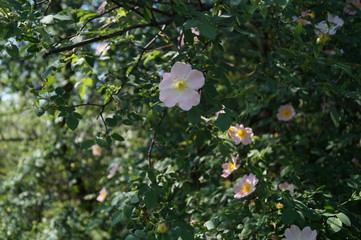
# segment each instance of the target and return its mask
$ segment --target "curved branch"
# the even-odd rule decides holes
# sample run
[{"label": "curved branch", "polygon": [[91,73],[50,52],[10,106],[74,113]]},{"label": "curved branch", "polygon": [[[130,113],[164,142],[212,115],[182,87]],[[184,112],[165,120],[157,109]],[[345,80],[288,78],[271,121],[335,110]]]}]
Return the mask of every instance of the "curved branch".
[{"label": "curved branch", "polygon": [[173,20],[174,19],[169,19],[161,21],[149,23],[137,24],[109,34],[96,37],[84,40],[75,44],[64,47],[57,48],[50,50],[47,51],[43,56],[43,58],[46,58],[51,55],[62,52],[66,51],[92,43],[104,40],[118,36],[122,35],[128,31],[135,29],[147,27],[152,26],[157,26],[166,24],[170,24]]}]

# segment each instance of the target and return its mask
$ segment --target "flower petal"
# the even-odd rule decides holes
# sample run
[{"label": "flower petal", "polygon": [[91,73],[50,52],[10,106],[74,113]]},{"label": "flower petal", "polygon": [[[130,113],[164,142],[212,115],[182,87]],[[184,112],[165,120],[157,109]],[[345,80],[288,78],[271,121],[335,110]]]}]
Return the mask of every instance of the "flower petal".
[{"label": "flower petal", "polygon": [[285,235],[288,240],[292,240],[299,239],[301,235],[301,231],[298,226],[294,225],[293,224],[290,228],[286,229],[285,234]]},{"label": "flower petal", "polygon": [[198,105],[200,102],[200,95],[197,91],[190,89],[186,88],[188,89],[185,89],[179,93],[179,97],[178,101],[180,108],[186,111],[190,110],[192,107]]},{"label": "flower petal", "polygon": [[179,96],[179,91],[178,91],[174,89],[164,89],[160,91],[159,100],[163,102],[167,107],[171,107],[175,106],[178,102]]},{"label": "flower petal", "polygon": [[191,70],[191,65],[182,63],[181,62],[177,62],[172,66],[171,71],[171,73],[172,77],[176,78],[180,78],[185,79],[189,73],[192,69]]},{"label": "flower petal", "polygon": [[164,79],[160,82],[159,87],[160,90],[173,88],[173,82],[174,84],[172,77],[170,73],[164,73],[163,78]]},{"label": "flower petal", "polygon": [[197,70],[191,70],[188,75],[186,79],[187,83],[187,86],[191,89],[198,89],[202,87],[203,87],[205,80],[203,73]]}]

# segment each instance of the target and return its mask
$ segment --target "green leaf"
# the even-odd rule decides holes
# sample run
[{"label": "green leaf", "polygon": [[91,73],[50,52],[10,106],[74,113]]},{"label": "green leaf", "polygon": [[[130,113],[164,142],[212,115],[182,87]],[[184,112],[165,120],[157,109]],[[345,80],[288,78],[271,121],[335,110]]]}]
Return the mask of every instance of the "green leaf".
[{"label": "green leaf", "polygon": [[194,125],[195,125],[200,122],[201,118],[201,115],[199,109],[196,107],[194,107],[187,112],[187,117],[190,122]]},{"label": "green leaf", "polygon": [[217,120],[215,121],[215,125],[223,132],[229,129],[230,126],[232,122],[232,117],[227,112],[223,114],[219,114]]},{"label": "green leaf", "polygon": [[42,116],[45,112],[45,109],[42,107],[37,107],[37,109],[36,107],[34,111],[35,113],[38,117]]},{"label": "green leaf", "polygon": [[335,107],[331,107],[330,110],[330,115],[332,120],[334,124],[338,129],[339,126],[340,116],[338,112]]},{"label": "green leaf", "polygon": [[330,217],[329,219],[328,217],[327,224],[329,225],[333,232],[339,232],[342,228],[342,223],[340,219],[336,217]]},{"label": "green leaf", "polygon": [[351,222],[348,216],[341,212],[340,214],[339,212],[336,216],[340,219],[342,223],[348,226],[351,226]]},{"label": "green leaf", "polygon": [[82,78],[81,81],[85,86],[92,86],[93,84],[93,79],[91,78]]},{"label": "green leaf", "polygon": [[210,40],[215,40],[216,36],[217,29],[208,21],[202,21],[198,26],[201,35],[202,35],[206,37],[212,39]]},{"label": "green leaf", "polygon": [[298,216],[298,215],[297,211],[296,211],[291,208],[287,208],[283,211],[282,216],[282,222],[285,224],[290,224],[294,223],[294,222]]},{"label": "green leaf", "polygon": [[59,14],[55,14],[57,15],[53,15],[53,18],[64,21],[68,20],[72,20],[72,16],[65,15]]},{"label": "green leaf", "polygon": [[116,133],[114,133],[110,136],[115,140],[118,141],[124,141],[124,138],[120,135]]},{"label": "green leaf", "polygon": [[107,125],[107,126],[111,127],[115,127],[117,124],[117,120],[114,118],[107,118],[106,117],[105,122]]},{"label": "green leaf", "polygon": [[69,128],[73,131],[78,127],[79,122],[78,118],[77,118],[71,114],[71,115],[68,116],[66,120],[66,122]]},{"label": "green leaf", "polygon": [[51,66],[49,67],[43,72],[41,76],[43,77],[41,78],[44,78],[48,76],[51,72],[52,71],[57,68],[53,67],[55,66]]},{"label": "green leaf", "polygon": [[6,50],[9,55],[14,58],[18,58],[19,56],[19,50],[17,46],[13,44],[9,44],[11,45],[6,46]]},{"label": "green leaf", "polygon": [[96,143],[95,142],[94,140],[85,140],[81,145],[81,149],[82,149],[84,150],[89,148]]},{"label": "green leaf", "polygon": [[149,191],[145,192],[144,198],[144,202],[147,208],[152,208],[156,206],[158,201],[158,198],[154,191],[148,190]]}]

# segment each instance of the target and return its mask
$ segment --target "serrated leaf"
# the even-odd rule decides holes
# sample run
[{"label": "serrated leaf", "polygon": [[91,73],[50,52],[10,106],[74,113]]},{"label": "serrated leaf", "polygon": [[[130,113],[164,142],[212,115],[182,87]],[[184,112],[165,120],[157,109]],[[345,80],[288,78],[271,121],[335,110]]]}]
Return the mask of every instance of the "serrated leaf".
[{"label": "serrated leaf", "polygon": [[66,21],[67,20],[72,20],[72,16],[60,14],[55,14],[57,15],[53,15],[53,18],[60,20]]},{"label": "serrated leaf", "polygon": [[336,216],[340,219],[342,223],[348,226],[351,226],[351,222],[348,216],[341,212],[340,214],[339,212]]},{"label": "serrated leaf", "polygon": [[81,81],[85,86],[92,86],[93,84],[93,79],[91,78],[82,78]]},{"label": "serrated leaf", "polygon": [[17,46],[13,44],[9,44],[11,45],[6,46],[6,50],[9,55],[14,58],[18,58],[19,56],[19,50]]},{"label": "serrated leaf", "polygon": [[330,115],[333,122],[336,127],[339,127],[339,124],[340,116],[336,109],[337,108],[331,107],[330,110]]},{"label": "serrated leaf", "polygon": [[110,136],[115,140],[118,141],[124,141],[124,138],[120,135],[116,133],[114,133]]},{"label": "serrated leaf", "polygon": [[43,77],[41,78],[44,78],[48,76],[51,72],[52,71],[57,68],[53,67],[55,66],[51,66],[49,67],[43,72],[41,76]]},{"label": "serrated leaf", "polygon": [[201,35],[202,35],[214,41],[216,36],[217,30],[209,21],[202,21],[198,26]]},{"label": "serrated leaf", "polygon": [[66,120],[66,121],[68,128],[69,128],[73,131],[78,127],[79,121],[75,116],[71,115],[69,115]]},{"label": "serrated leaf", "polygon": [[342,228],[342,223],[340,219],[336,217],[331,217],[327,219],[327,223],[334,232],[339,232]]},{"label": "serrated leaf", "polygon": [[225,113],[223,114],[219,114],[217,120],[215,121],[215,125],[223,132],[229,129],[230,126],[232,122],[232,118],[229,114]]},{"label": "serrated leaf", "polygon": [[195,125],[200,122],[201,118],[201,115],[199,109],[196,107],[194,107],[187,112],[187,117],[189,121],[190,122],[194,125]]},{"label": "serrated leaf", "polygon": [[290,224],[294,223],[294,222],[298,216],[298,215],[297,211],[296,211],[291,208],[286,208],[282,213],[282,222],[285,224]]},{"label": "serrated leaf", "polygon": [[87,149],[90,148],[93,144],[94,146],[95,141],[93,140],[85,140],[81,145],[81,149]]},{"label": "serrated leaf", "polygon": [[146,192],[145,193],[144,198],[144,202],[145,204],[148,209],[151,208],[155,207],[157,205],[158,199],[157,195],[153,191],[149,190]]}]

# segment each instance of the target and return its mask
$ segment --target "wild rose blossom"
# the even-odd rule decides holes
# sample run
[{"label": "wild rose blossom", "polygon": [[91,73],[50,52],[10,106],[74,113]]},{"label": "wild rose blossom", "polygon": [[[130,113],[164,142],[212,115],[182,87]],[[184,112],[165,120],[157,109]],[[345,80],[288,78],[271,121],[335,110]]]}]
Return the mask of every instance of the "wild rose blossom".
[{"label": "wild rose blossom", "polygon": [[278,186],[279,189],[284,190],[282,189],[289,190],[291,194],[294,194],[294,185],[292,184],[287,183],[289,182],[283,182],[285,183],[280,183]]},{"label": "wild rose blossom", "polygon": [[105,10],[105,6],[107,5],[107,1],[105,1],[98,7],[97,12],[99,14],[103,13]]},{"label": "wild rose blossom", "polygon": [[244,175],[241,181],[237,183],[233,189],[234,193],[235,193],[234,198],[242,198],[247,196],[253,192],[255,191],[255,187],[259,180],[256,177],[256,176],[251,173],[252,174],[246,175]]},{"label": "wild rose blossom", "polygon": [[240,164],[237,164],[237,161],[239,157],[239,155],[233,156],[232,154],[231,156],[232,162],[222,164],[223,172],[222,177],[227,178],[231,173],[239,168]]},{"label": "wild rose blossom", "polygon": [[348,4],[344,7],[344,12],[350,15],[355,15],[357,12],[354,10],[352,9],[357,9],[361,10],[361,5],[360,0],[346,0],[346,3],[350,3]]},{"label": "wild rose blossom", "polygon": [[299,227],[294,225],[291,225],[291,227],[285,230],[285,236],[286,238],[281,239],[284,240],[316,240],[317,235],[317,231],[316,230],[312,231],[310,227],[306,227],[301,231]]},{"label": "wild rose blossom", "polygon": [[252,142],[251,137],[254,135],[253,132],[252,128],[245,128],[242,123],[241,125],[236,124],[236,126],[231,126],[228,131],[229,134],[233,142],[237,145],[240,143],[244,144],[242,145],[247,145],[251,143]]},{"label": "wild rose blossom", "polygon": [[97,56],[105,56],[107,52],[110,48],[109,44],[105,42],[101,43],[100,43],[96,45],[95,54]]},{"label": "wild rose blossom", "polygon": [[168,107],[172,107],[179,103],[180,108],[186,111],[190,110],[194,106],[198,105],[200,102],[200,94],[196,91],[204,85],[205,79],[202,72],[196,70],[192,70],[191,65],[178,62],[176,62],[171,69],[170,73],[166,72],[163,76],[163,80],[159,83],[160,94],[159,99]]},{"label": "wild rose blossom", "polygon": [[107,195],[107,192],[106,188],[102,188],[100,192],[99,193],[98,197],[96,199],[97,201],[102,202],[104,201]]},{"label": "wild rose blossom", "polygon": [[100,146],[97,144],[96,144],[91,147],[92,149],[92,154],[95,156],[101,156],[102,154],[102,152]]},{"label": "wild rose blossom", "polygon": [[336,32],[342,25],[343,27],[344,22],[341,18],[335,15],[329,14],[328,13],[327,21],[323,21],[315,25],[315,33],[318,35],[326,34],[327,35],[332,35],[336,34]]},{"label": "wild rose blossom", "polygon": [[116,172],[119,167],[119,163],[115,163],[110,170],[108,175],[107,176],[108,179],[110,179],[114,176]]},{"label": "wild rose blossom", "polygon": [[283,121],[287,121],[291,120],[294,116],[295,115],[295,111],[292,105],[288,104],[287,105],[283,105],[279,107],[277,117],[278,120]]}]

